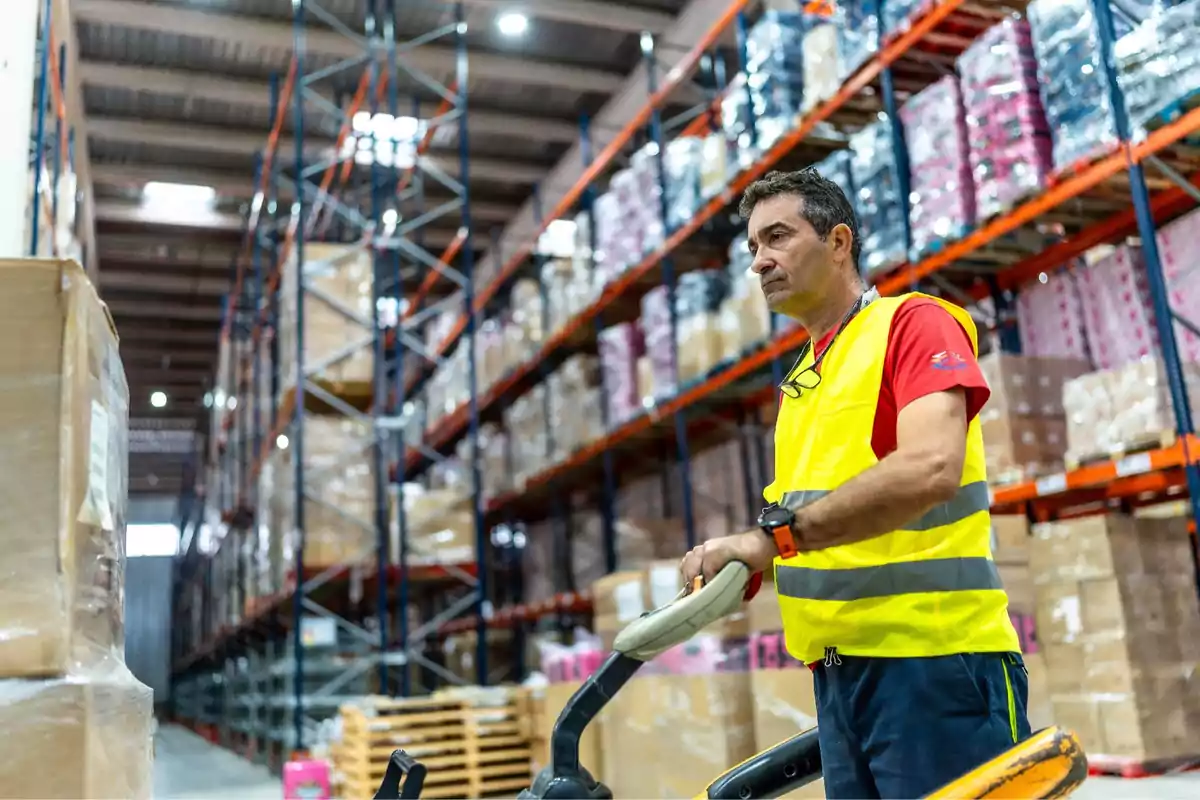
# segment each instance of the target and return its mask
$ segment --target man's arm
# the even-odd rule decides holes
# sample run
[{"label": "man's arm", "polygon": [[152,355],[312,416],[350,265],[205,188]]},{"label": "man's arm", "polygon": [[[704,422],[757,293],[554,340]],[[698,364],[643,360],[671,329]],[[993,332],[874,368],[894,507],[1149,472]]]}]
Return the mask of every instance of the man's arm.
[{"label": "man's arm", "polygon": [[924,395],[906,405],[897,416],[897,448],[877,464],[851,479],[827,495],[796,512],[795,535],[797,547],[802,550],[813,550],[865,540],[899,529],[936,506],[953,498],[959,488],[964,464],[968,421],[965,394],[961,388]]}]

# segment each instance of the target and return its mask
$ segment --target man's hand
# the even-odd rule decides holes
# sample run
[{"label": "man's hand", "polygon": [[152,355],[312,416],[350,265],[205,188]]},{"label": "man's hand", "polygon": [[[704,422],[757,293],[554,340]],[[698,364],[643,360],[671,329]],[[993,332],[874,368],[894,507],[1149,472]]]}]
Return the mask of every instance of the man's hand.
[{"label": "man's hand", "polygon": [[702,575],[706,581],[711,579],[724,567],[731,562],[740,561],[746,564],[752,572],[762,571],[770,567],[774,558],[778,553],[775,544],[760,531],[752,531],[710,540],[692,549],[683,559],[680,570],[684,581],[685,591],[690,593],[695,578]]}]

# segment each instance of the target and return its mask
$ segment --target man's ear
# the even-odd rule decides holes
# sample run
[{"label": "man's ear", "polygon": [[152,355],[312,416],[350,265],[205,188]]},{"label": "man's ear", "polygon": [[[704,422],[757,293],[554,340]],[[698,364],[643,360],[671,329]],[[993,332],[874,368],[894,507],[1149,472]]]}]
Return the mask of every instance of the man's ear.
[{"label": "man's ear", "polygon": [[835,255],[843,256],[848,260],[851,256],[853,241],[853,234],[849,226],[843,223],[838,223],[831,231],[827,238],[830,248],[834,251]]}]

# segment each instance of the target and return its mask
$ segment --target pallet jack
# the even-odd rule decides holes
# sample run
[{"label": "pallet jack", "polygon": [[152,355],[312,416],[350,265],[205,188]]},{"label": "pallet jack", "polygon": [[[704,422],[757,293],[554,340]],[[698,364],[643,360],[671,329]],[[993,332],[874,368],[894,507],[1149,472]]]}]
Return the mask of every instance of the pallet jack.
[{"label": "pallet jack", "polygon": [[[550,745],[550,763],[519,796],[519,800],[612,800],[612,792],[579,762],[579,743],[585,728],[646,662],[740,609],[751,572],[745,564],[733,561],[706,584],[698,580],[690,592],[681,592],[673,602],[647,613],[626,627],[614,640],[614,651],[566,704],[553,729]],[[985,798],[1061,798],[1070,795],[1087,777],[1087,760],[1078,738],[1071,731],[1055,726],[1040,731],[994,759],[927,796],[926,800],[961,800]],[[821,778],[821,761],[816,727],[798,734],[750,758],[714,779],[698,797],[710,800],[754,800],[779,797]],[[419,798],[426,769],[399,749],[393,753],[376,800]]]}]

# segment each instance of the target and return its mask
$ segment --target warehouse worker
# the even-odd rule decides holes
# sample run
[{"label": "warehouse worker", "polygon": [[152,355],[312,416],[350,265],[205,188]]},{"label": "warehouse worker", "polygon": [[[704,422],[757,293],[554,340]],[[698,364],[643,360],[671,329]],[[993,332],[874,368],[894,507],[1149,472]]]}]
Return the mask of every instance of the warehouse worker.
[{"label": "warehouse worker", "polygon": [[860,238],[855,213],[839,186],[810,170],[771,174],[750,186],[741,201],[756,273],[771,310],[798,320],[810,339],[784,380],[775,435],[775,481],[763,491],[767,502],[758,530],[708,541],[689,552],[680,566],[688,587],[697,575],[711,577],[731,560],[741,560],[758,572],[773,566],[788,652],[813,668],[824,781],[828,798],[913,798],[923,796],[999,754],[1030,734],[1026,713],[1028,683],[1015,630],[1008,617],[1007,599],[991,556],[989,505],[979,413],[990,393],[977,362],[976,327],[963,309],[922,293],[882,298],[859,277]]}]

